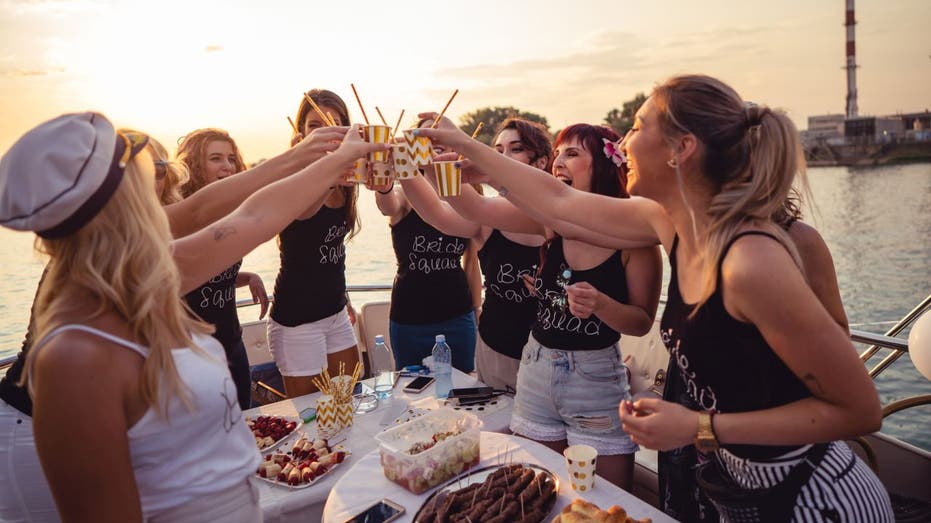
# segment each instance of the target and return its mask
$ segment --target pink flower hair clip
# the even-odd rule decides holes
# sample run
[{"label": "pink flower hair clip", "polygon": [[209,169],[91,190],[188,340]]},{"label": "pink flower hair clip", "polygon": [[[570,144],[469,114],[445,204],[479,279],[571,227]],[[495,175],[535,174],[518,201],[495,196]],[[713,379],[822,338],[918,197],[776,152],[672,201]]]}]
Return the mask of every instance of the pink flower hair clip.
[{"label": "pink flower hair clip", "polygon": [[604,147],[603,151],[606,157],[612,161],[616,166],[620,167],[626,163],[627,159],[623,152],[619,148],[617,143],[603,137]]}]

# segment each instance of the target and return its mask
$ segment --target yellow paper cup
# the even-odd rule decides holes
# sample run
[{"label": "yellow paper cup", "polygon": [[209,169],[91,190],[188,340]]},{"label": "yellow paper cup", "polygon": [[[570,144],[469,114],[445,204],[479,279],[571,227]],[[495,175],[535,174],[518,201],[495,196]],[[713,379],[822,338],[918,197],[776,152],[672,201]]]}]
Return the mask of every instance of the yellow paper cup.
[{"label": "yellow paper cup", "polygon": [[441,196],[457,196],[461,194],[461,168],[456,165],[459,162],[455,161],[445,161],[433,163],[436,173],[438,189]]},{"label": "yellow paper cup", "polygon": [[566,459],[568,472],[573,489],[579,492],[586,492],[592,490],[594,486],[595,474],[595,464],[597,456],[597,450],[589,445],[578,444],[567,447],[563,453]]},{"label": "yellow paper cup", "polygon": [[408,179],[413,178],[420,174],[418,169],[410,155],[407,143],[396,143],[392,145],[392,154],[394,171],[397,179]]},{"label": "yellow paper cup", "polygon": [[429,138],[413,135],[413,129],[404,130],[403,134],[408,148],[408,153],[417,168],[430,164],[432,162],[433,154],[432,144]]},{"label": "yellow paper cup", "polygon": [[367,176],[367,160],[364,158],[358,158],[355,163],[352,170],[347,174],[347,181],[354,183],[365,183]]},{"label": "yellow paper cup", "polygon": [[372,183],[377,186],[383,186],[388,184],[391,182],[392,170],[392,164],[387,162],[372,162]]},{"label": "yellow paper cup", "polygon": [[[365,141],[371,143],[385,144],[390,143],[392,137],[391,132],[391,127],[380,125],[368,125],[363,128]],[[385,150],[381,150],[370,153],[369,160],[373,162],[388,162],[388,152]]]}]

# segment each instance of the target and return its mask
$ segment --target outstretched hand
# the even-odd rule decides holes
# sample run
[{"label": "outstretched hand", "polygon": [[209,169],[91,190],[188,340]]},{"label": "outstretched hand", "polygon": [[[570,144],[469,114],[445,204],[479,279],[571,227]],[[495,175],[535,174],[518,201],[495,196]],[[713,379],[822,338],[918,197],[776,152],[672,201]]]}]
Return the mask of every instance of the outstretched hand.
[{"label": "outstretched hand", "polygon": [[[442,117],[435,128],[424,127],[413,130],[415,135],[427,137],[434,143],[446,149],[459,150],[458,146],[467,143],[471,138],[446,117]],[[438,113],[432,112],[418,114],[419,118],[435,119],[439,116]]]},{"label": "outstretched hand", "polygon": [[[347,133],[348,127],[322,127],[314,130],[307,137],[303,137],[294,145],[293,150],[299,155],[300,161],[303,165],[308,165],[318,160],[327,154],[337,149]],[[292,144],[294,138],[300,137],[300,134],[295,134],[292,138]]]}]

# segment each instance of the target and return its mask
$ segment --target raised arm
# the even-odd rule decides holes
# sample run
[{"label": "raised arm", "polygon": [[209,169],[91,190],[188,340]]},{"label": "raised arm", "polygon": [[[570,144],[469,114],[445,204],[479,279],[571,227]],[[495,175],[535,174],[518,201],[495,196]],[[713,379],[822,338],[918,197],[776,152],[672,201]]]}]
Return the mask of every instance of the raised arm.
[{"label": "raised arm", "polygon": [[357,132],[348,132],[338,150],[306,167],[294,175],[278,181],[256,192],[231,214],[219,220],[207,228],[173,242],[174,256],[182,275],[182,293],[188,292],[275,235],[307,208],[307,201],[315,201],[325,194],[352,165],[356,158],[385,146],[377,144],[368,144],[362,141]]},{"label": "raised arm", "polygon": [[446,202],[440,199],[436,192],[423,175],[412,178],[400,180],[404,193],[411,205],[424,220],[445,234],[450,235],[471,238],[479,237],[481,233],[481,224],[463,217]]},{"label": "raised arm", "polygon": [[[552,177],[540,176],[537,168],[506,157],[465,134],[444,117],[437,129],[422,128],[417,130],[419,135],[426,136],[448,146],[464,155],[474,167],[491,178],[507,198],[549,214],[555,218],[576,224],[596,232],[620,238],[629,242],[626,247],[639,247],[655,245],[659,243],[670,246],[675,233],[673,226],[666,213],[658,203],[640,198],[617,199],[573,189]],[[435,114],[424,113],[425,118]]]},{"label": "raised arm", "polygon": [[328,152],[336,149],[346,132],[346,127],[328,127],[317,129],[299,144],[251,169],[208,185],[182,201],[163,207],[168,216],[173,236],[179,238],[190,234],[203,228],[236,209],[247,197],[269,184],[293,174],[324,156]]},{"label": "raised arm", "polygon": [[490,227],[496,229],[518,233],[545,235],[544,227],[505,199],[500,197],[486,197],[480,194],[468,184],[463,184],[460,196],[451,197],[446,200],[455,211],[465,218]]}]

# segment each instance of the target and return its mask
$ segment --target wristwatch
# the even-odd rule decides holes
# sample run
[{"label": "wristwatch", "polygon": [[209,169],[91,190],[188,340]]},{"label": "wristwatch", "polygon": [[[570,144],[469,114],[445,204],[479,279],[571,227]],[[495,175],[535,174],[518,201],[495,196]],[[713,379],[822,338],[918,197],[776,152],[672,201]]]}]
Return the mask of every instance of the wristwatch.
[{"label": "wristwatch", "polygon": [[698,413],[698,429],[694,440],[694,444],[697,450],[703,453],[708,453],[716,451],[720,446],[715,435],[712,422],[714,413],[713,411],[703,411]]}]

